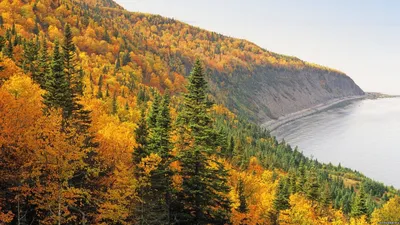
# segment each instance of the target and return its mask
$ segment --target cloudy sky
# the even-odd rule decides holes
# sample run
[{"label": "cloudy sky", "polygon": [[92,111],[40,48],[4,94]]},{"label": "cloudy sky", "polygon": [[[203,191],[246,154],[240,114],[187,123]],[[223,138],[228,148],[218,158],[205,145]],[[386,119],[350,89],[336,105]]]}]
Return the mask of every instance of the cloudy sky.
[{"label": "cloudy sky", "polygon": [[203,0],[199,1],[187,0],[117,0],[118,3],[128,10],[158,14],[180,20],[195,26],[214,31],[230,36],[249,40],[264,48],[278,53],[295,56],[305,60],[338,69],[346,73],[351,77],[366,91],[375,91],[393,94],[400,94],[400,1],[394,0],[238,0]]}]

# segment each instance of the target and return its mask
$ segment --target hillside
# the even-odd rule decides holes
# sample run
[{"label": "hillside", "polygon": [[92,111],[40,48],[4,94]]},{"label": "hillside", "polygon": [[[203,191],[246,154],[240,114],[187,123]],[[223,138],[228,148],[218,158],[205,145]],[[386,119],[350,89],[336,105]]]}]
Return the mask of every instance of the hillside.
[{"label": "hillside", "polygon": [[[336,95],[362,94],[361,90],[343,73],[266,51],[251,43],[202,30],[177,21],[158,16],[127,12],[111,1],[54,1],[50,0],[28,1],[13,0],[0,2],[0,224],[255,224],[375,224],[388,218],[397,219],[400,206],[399,191],[375,181],[352,169],[322,163],[306,157],[298,150],[283,142],[279,142],[265,130],[249,120],[263,120],[268,117],[276,117],[280,111],[270,107],[268,113],[262,115],[256,110],[271,104],[254,100],[249,93],[259,93],[277,87],[290,87],[284,81],[290,75],[309,78],[308,88],[315,84],[314,74],[320,74],[320,95],[328,99]],[[268,80],[270,87],[264,88],[264,79]],[[324,101],[316,97],[309,101]],[[339,89],[350,89],[339,93]]]},{"label": "hillside", "polygon": [[[67,6],[56,7],[53,3],[51,8],[46,8],[46,1],[42,0],[35,4],[26,5],[20,9],[14,9],[23,13],[17,15],[3,9],[13,8],[16,1],[9,5],[8,1],[2,1],[3,20],[9,22],[15,21],[18,29],[18,25],[23,25],[27,32],[39,33],[41,30],[47,33],[51,41],[61,37],[61,31],[65,23],[71,23],[74,27],[73,31],[78,49],[92,59],[95,55],[105,67],[113,68],[117,58],[121,66],[128,66],[134,70],[135,79],[146,84],[162,90],[167,89],[178,91],[182,89],[182,78],[188,74],[195,59],[199,58],[203,61],[208,69],[210,86],[210,90],[214,97],[216,102],[226,105],[232,111],[248,117],[258,123],[310,107],[334,98],[356,95],[362,95],[363,91],[347,76],[341,72],[331,69],[305,62],[299,59],[282,55],[267,51],[248,41],[228,37],[201,29],[175,20],[159,16],[139,13],[131,13],[124,10],[112,1],[96,1],[76,2],[77,6],[82,5],[85,11],[71,5],[69,10]],[[54,13],[56,19],[51,19],[46,15]],[[95,73],[93,79],[99,79]]]}]

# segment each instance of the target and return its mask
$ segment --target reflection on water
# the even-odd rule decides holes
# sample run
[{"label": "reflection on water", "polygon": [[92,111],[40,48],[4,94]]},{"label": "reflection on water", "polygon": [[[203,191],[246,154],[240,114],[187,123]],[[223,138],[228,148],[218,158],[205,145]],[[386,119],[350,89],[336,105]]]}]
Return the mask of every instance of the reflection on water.
[{"label": "reflection on water", "polygon": [[320,161],[328,163],[331,162],[336,165],[340,163],[344,166],[357,170],[374,179],[396,187],[400,189],[400,148],[398,145],[400,138],[400,98],[394,98],[390,99],[366,100],[354,102],[344,107],[332,109],[300,119],[280,127],[272,133],[280,140],[283,138],[293,146],[298,146],[300,151],[303,151],[306,156],[313,156]]}]

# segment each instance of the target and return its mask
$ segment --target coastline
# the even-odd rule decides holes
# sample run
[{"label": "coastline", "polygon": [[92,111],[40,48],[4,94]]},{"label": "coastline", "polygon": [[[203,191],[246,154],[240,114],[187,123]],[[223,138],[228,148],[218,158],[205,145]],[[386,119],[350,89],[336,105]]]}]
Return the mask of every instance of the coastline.
[{"label": "coastline", "polygon": [[358,100],[371,98],[371,97],[368,92],[364,95],[358,96],[352,96],[333,99],[331,100],[300,111],[295,112],[278,118],[278,119],[265,122],[261,125],[261,127],[266,128],[270,132],[274,130],[283,125],[298,119],[308,116],[312,114],[317,113],[332,107],[341,103],[347,102],[350,101]]}]

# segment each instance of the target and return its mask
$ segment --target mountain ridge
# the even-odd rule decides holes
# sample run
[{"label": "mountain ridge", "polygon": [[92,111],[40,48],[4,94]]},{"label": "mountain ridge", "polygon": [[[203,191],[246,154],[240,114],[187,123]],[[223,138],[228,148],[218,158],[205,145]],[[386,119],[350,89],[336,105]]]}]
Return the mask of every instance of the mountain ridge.
[{"label": "mountain ridge", "polygon": [[[365,94],[351,78],[337,70],[304,61],[295,57],[283,55],[269,51],[249,41],[229,37],[192,26],[183,22],[157,15],[127,11],[113,1],[105,0],[94,1],[90,0],[74,2],[75,4],[90,5],[94,7],[86,7],[91,16],[85,14],[81,11],[76,12],[72,4],[61,5],[55,12],[59,17],[59,21],[50,20],[40,15],[49,10],[37,6],[43,3],[53,5],[43,0],[36,4],[36,9],[27,9],[35,20],[40,32],[44,31],[49,34],[50,41],[59,38],[65,22],[72,24],[77,48],[89,55],[94,54],[104,59],[105,65],[112,68],[118,59],[122,62],[123,66],[127,65],[135,70],[136,79],[161,90],[170,89],[183,89],[182,80],[185,75],[189,73],[196,57],[202,60],[207,68],[210,91],[215,102],[226,105],[231,111],[247,117],[258,124],[337,98]],[[83,21],[78,21],[73,13],[79,13],[83,17]],[[108,52],[114,53],[112,55],[104,56]],[[95,74],[94,79],[99,79]]]}]

